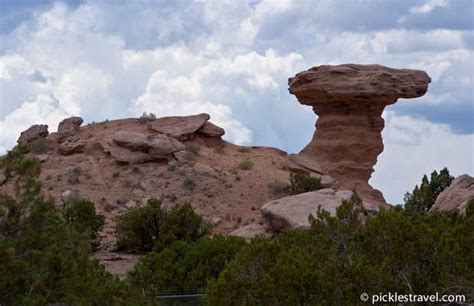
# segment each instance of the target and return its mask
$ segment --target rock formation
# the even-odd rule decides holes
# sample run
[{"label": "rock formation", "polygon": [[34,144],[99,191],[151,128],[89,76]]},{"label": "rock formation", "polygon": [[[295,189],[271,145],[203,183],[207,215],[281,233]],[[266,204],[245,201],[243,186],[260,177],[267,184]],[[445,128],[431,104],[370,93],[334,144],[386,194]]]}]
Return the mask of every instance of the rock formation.
[{"label": "rock formation", "polygon": [[56,135],[58,144],[59,142],[58,152],[63,155],[69,155],[79,153],[81,153],[85,147],[87,143],[86,141],[80,138],[79,133],[80,127],[84,120],[80,117],[71,117],[65,119],[60,122],[58,126],[58,130]]},{"label": "rock formation", "polygon": [[[337,66],[319,66],[300,73],[289,79],[289,91],[296,96],[301,104],[312,106],[314,111],[319,117],[316,124],[316,131],[311,142],[297,155],[301,158],[312,159],[315,172],[321,172],[335,178],[341,189],[356,190],[362,198],[375,207],[385,202],[382,194],[371,187],[368,183],[378,156],[383,150],[381,132],[384,126],[384,121],[381,116],[385,106],[395,103],[398,98],[415,98],[424,95],[430,82],[429,76],[424,71],[403,69],[394,69],[378,65],[364,65],[346,64]],[[297,158],[293,158],[296,163]]]},{"label": "rock formation", "polygon": [[198,135],[208,138],[220,138],[225,132],[223,129],[209,122],[210,116],[204,113],[199,115],[166,117],[150,120],[148,124],[147,133],[121,130],[116,132],[110,141],[102,142],[102,146],[106,152],[110,154],[115,160],[125,163],[141,163],[159,160],[167,160],[174,158],[179,161],[184,161],[187,157],[185,150],[185,146],[181,141],[188,141],[193,139]]},{"label": "rock formation", "polygon": [[73,136],[77,134],[83,121],[84,120],[80,117],[72,117],[64,119],[60,122],[58,126],[57,137],[58,142],[60,143],[66,140],[68,137]]},{"label": "rock formation", "polygon": [[58,148],[58,152],[63,155],[69,155],[77,153],[81,153],[86,145],[86,141],[85,141],[81,139],[77,135],[73,135],[66,138],[60,143]]},{"label": "rock formation", "polygon": [[336,192],[332,189],[321,189],[321,190],[285,197],[268,202],[261,207],[262,213],[265,220],[270,227],[275,232],[281,232],[291,229],[300,228],[307,229],[310,227],[309,218],[310,214],[316,218],[319,207],[333,215],[335,215],[337,207],[341,205],[342,201],[350,199],[354,193],[347,190],[341,190]]},{"label": "rock formation", "polygon": [[224,129],[221,128],[217,126],[210,122],[206,122],[198,131],[198,133],[208,137],[222,137],[225,133]]},{"label": "rock formation", "polygon": [[37,125],[33,125],[26,130],[22,132],[21,132],[20,136],[17,141],[18,144],[22,145],[26,145],[38,139],[47,137],[49,133],[48,132],[48,126],[46,125],[41,125],[35,124]]},{"label": "rock formation", "polygon": [[470,176],[465,174],[458,177],[452,181],[451,185],[442,192],[438,196],[435,203],[430,210],[430,212],[437,211],[447,211],[452,212],[465,213],[467,206],[468,201],[474,198],[474,178]]},{"label": "rock formation", "polygon": [[122,155],[116,150],[112,150],[111,153],[114,157],[118,158],[122,157],[120,161],[125,162],[129,160],[132,162],[142,162],[163,159],[168,159],[173,153],[184,150],[185,146],[179,141],[173,138],[163,134],[146,135],[141,133],[136,132],[118,131],[113,137],[113,142],[122,147],[139,154],[129,154],[132,159],[125,157],[129,155]]},{"label": "rock formation", "polygon": [[206,124],[210,118],[208,114],[203,113],[202,114],[187,116],[180,116],[164,117],[156,119],[151,121],[149,125],[149,129],[154,132],[165,134],[174,138],[181,140],[187,140],[196,132]]}]

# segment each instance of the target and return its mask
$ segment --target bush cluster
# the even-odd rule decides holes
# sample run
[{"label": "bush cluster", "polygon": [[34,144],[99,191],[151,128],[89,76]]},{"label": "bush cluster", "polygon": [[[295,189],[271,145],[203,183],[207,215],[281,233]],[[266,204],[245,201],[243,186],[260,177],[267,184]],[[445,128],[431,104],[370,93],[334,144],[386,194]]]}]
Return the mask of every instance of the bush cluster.
[{"label": "bush cluster", "polygon": [[416,185],[414,189],[411,193],[406,193],[404,197],[405,206],[406,210],[413,212],[419,213],[426,214],[434,204],[439,194],[450,185],[454,177],[450,175],[449,171],[446,167],[439,172],[435,171],[431,172],[430,180],[425,174],[423,177],[420,186]]},{"label": "bush cluster", "polygon": [[275,195],[284,194],[288,194],[292,195],[318,190],[322,188],[320,178],[314,177],[307,173],[292,173],[290,177],[290,182],[288,183],[277,181],[276,180],[268,184],[268,188],[271,193]]},{"label": "bush cluster", "polygon": [[210,226],[198,215],[193,210],[190,204],[175,205],[169,212],[162,209],[160,200],[150,199],[145,207],[136,208],[126,213],[120,217],[117,223],[118,247],[123,250],[143,252],[152,250],[153,249],[160,250],[177,240],[190,241],[195,241],[206,236],[210,233]]},{"label": "bush cluster", "polygon": [[39,184],[35,183],[35,177],[28,176],[19,185],[20,191],[17,199],[7,195],[0,195],[0,305],[41,305],[54,304],[77,305],[112,305],[133,303],[138,305],[142,303],[140,296],[130,289],[128,285],[106,272],[103,266],[90,259],[92,254],[92,243],[103,223],[102,217],[96,214],[93,203],[87,201],[73,202],[63,211],[59,210],[51,200],[46,200],[41,196]]},{"label": "bush cluster", "polygon": [[410,213],[402,209],[382,211],[367,220],[364,226],[359,220],[359,210],[353,201],[347,201],[337,209],[337,216],[331,217],[328,213],[320,212],[318,220],[314,219],[310,230],[296,230],[285,233],[273,240],[261,237],[254,239],[236,255],[235,259],[229,263],[217,278],[208,282],[205,300],[207,305],[344,305],[359,304],[360,293],[377,294],[381,292],[396,292],[400,294],[441,292],[446,293],[466,293],[468,299],[474,300],[472,289],[474,285],[474,236],[472,232],[474,225],[474,203],[471,203],[465,216],[438,213],[426,215]]},{"label": "bush cluster", "polygon": [[143,114],[138,118],[139,122],[144,123],[148,122],[156,119],[156,115],[154,113],[150,112],[151,113],[143,112]]},{"label": "bush cluster", "polygon": [[292,195],[307,192],[313,191],[321,189],[321,182],[320,178],[314,177],[309,174],[310,173],[292,173],[290,178],[290,182],[288,188],[288,193]]}]

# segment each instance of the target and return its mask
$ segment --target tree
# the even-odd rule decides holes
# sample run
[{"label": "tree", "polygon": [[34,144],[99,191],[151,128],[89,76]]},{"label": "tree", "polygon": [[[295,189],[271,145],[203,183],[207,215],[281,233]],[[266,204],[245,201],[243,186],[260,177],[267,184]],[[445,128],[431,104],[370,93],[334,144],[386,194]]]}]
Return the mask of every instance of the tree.
[{"label": "tree", "polygon": [[170,245],[176,240],[191,241],[195,241],[210,234],[210,225],[202,219],[202,217],[195,213],[190,204],[175,205],[168,213],[161,208],[161,201],[154,199],[149,199],[147,206],[133,209],[123,215],[119,218],[117,226],[118,240],[117,244],[119,248],[133,251],[146,252],[154,249],[159,251]]},{"label": "tree", "polygon": [[170,246],[159,252],[153,251],[142,257],[135,267],[134,271],[130,273],[129,280],[134,287],[141,290],[143,288],[148,296],[154,296],[162,294],[182,294],[203,292],[209,280],[217,278],[228,262],[232,260],[238,252],[245,245],[245,241],[239,237],[230,237],[216,236],[211,239],[202,239],[195,242],[188,242],[180,240],[173,242]]},{"label": "tree", "polygon": [[423,176],[420,186],[416,185],[412,193],[406,193],[404,199],[405,205],[405,209],[410,212],[415,212],[423,214],[426,214],[434,204],[439,194],[449,186],[454,178],[454,177],[449,174],[449,171],[446,167],[439,172],[435,171],[431,173],[430,181],[426,175]]}]

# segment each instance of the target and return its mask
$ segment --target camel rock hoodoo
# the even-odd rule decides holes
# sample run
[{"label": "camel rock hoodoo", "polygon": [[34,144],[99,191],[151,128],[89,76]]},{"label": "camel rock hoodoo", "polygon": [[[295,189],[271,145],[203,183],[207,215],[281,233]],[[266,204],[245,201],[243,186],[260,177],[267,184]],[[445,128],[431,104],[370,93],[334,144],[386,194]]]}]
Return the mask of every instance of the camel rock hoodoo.
[{"label": "camel rock hoodoo", "polygon": [[375,206],[385,203],[382,193],[372,188],[368,183],[378,156],[383,150],[381,132],[384,127],[384,121],[381,116],[385,106],[395,103],[400,98],[414,98],[422,96],[426,93],[431,80],[425,71],[406,69],[395,69],[377,65],[367,65],[346,64],[335,66],[326,65],[315,67],[297,74],[288,81],[290,93],[295,95],[301,104],[312,106],[314,111],[319,117],[316,123],[316,130],[310,143],[297,155],[301,158],[312,159],[318,171],[331,176],[336,180],[341,189],[356,190],[365,202]]}]

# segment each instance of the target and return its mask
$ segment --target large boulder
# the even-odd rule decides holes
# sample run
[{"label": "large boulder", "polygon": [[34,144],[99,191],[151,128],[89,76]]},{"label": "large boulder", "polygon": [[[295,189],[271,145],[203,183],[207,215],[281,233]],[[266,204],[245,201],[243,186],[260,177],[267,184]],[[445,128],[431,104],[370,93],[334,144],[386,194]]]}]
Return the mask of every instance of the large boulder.
[{"label": "large boulder", "polygon": [[225,130],[223,128],[219,127],[212,123],[208,121],[198,130],[198,133],[203,135],[207,137],[210,137],[217,138],[221,137],[225,134]]},{"label": "large boulder", "polygon": [[261,207],[262,212],[264,219],[274,232],[280,232],[297,228],[307,229],[310,227],[309,218],[310,214],[316,218],[319,207],[324,210],[328,211],[331,215],[335,215],[337,207],[341,206],[342,201],[350,199],[353,195],[353,191],[341,190],[336,192],[332,189],[321,189],[321,190],[285,197],[268,202]]},{"label": "large boulder", "polygon": [[149,147],[147,135],[141,133],[128,131],[117,131],[113,137],[113,141],[118,145],[133,151],[147,151]]},{"label": "large boulder", "polygon": [[154,159],[147,153],[142,152],[138,151],[133,151],[123,147],[108,142],[104,142],[100,144],[103,148],[105,153],[110,154],[117,162],[132,164],[148,162]]},{"label": "large boulder", "polygon": [[21,132],[20,136],[16,142],[20,145],[27,145],[32,142],[38,139],[47,137],[49,133],[48,130],[48,125],[33,125],[26,130],[22,132]]},{"label": "large boulder", "polygon": [[430,212],[437,211],[444,211],[461,213],[465,213],[467,206],[468,201],[474,198],[474,178],[466,174],[460,176],[453,180],[449,187],[439,194],[437,198],[435,203],[430,210]]},{"label": "large boulder", "polygon": [[69,155],[77,153],[82,153],[87,142],[81,139],[76,135],[74,136],[70,136],[65,139],[60,143],[58,148],[58,152],[63,155]]},{"label": "large boulder", "polygon": [[149,153],[152,158],[166,158],[172,154],[181,151],[185,149],[185,146],[179,141],[173,138],[167,136],[163,134],[157,134],[149,137],[148,140],[149,149]]},{"label": "large boulder", "polygon": [[204,125],[210,118],[209,114],[202,113],[202,114],[187,116],[180,116],[164,117],[154,120],[149,123],[148,127],[151,131],[164,134],[180,140],[186,140],[190,139],[193,135],[197,131],[204,126]]},{"label": "large boulder", "polygon": [[[343,189],[356,190],[362,199],[383,205],[385,201],[382,194],[371,187],[368,183],[378,156],[383,150],[381,132],[384,126],[384,121],[381,116],[385,106],[395,103],[400,98],[406,99],[419,97],[425,94],[431,79],[424,71],[405,69],[395,69],[377,65],[364,65],[346,64],[335,66],[326,65],[315,67],[303,72],[299,73],[288,81],[290,93],[294,94],[301,104],[312,106],[313,110],[318,116],[315,133],[311,142],[299,153],[303,158],[292,160],[296,163],[312,158],[315,162],[309,167],[318,167],[317,170],[329,175],[334,178]],[[308,167],[308,162],[303,162],[302,167]]]},{"label": "large boulder", "polygon": [[131,163],[138,163],[162,159],[168,159],[176,152],[184,150],[185,146],[179,141],[173,138],[163,134],[146,135],[138,132],[122,131],[117,131],[113,137],[113,142],[117,145],[110,144],[106,144],[107,150],[117,161]]},{"label": "large boulder", "polygon": [[60,122],[58,126],[57,137],[58,142],[62,142],[66,140],[68,137],[73,136],[77,134],[83,121],[84,120],[80,117],[72,117],[64,119]]}]

